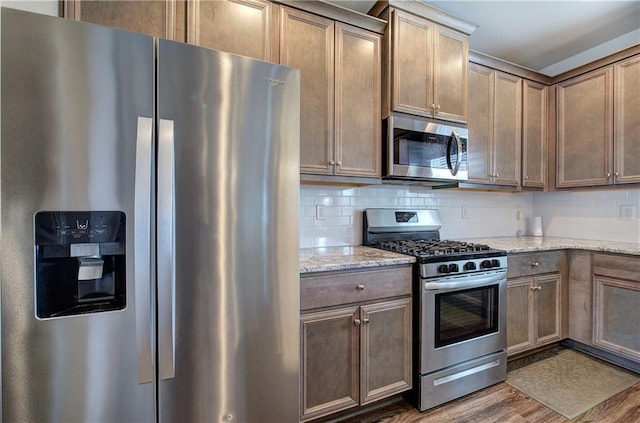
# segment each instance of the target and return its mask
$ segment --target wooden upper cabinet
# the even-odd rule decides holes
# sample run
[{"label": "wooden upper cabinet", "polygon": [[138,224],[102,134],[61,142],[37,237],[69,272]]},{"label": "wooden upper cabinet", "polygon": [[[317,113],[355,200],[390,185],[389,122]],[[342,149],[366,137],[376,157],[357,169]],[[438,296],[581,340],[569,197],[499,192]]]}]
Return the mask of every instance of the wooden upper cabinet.
[{"label": "wooden upper cabinet", "polygon": [[467,73],[468,55],[468,38],[463,34],[437,25],[435,29],[434,68],[434,104],[436,105],[434,117],[448,120],[465,122],[467,118],[468,77]]},{"label": "wooden upper cabinet", "polygon": [[279,46],[280,64],[301,69],[301,105],[300,170],[306,179],[318,176],[380,178],[381,172],[380,144],[381,130],[381,35],[376,33],[281,5],[280,19]]},{"label": "wooden upper cabinet", "polygon": [[269,1],[255,0],[220,0],[212,1],[190,0],[187,4],[187,43],[241,55],[266,61],[271,61],[272,5]]},{"label": "wooden upper cabinet", "polygon": [[391,73],[392,77],[391,88],[391,109],[395,111],[459,122],[467,122],[467,75],[468,39],[465,35],[441,26],[428,20],[394,8],[391,12]]},{"label": "wooden upper cabinet", "polygon": [[496,72],[495,77],[494,124],[494,149],[493,153],[494,159],[493,173],[494,184],[518,187],[520,183],[521,137],[521,91],[522,79],[502,72]]},{"label": "wooden upper cabinet", "polygon": [[67,0],[62,2],[62,13],[63,17],[149,35],[179,41],[185,41],[185,29],[184,25],[185,3],[173,0],[167,0],[157,1],[153,0],[93,1]]},{"label": "wooden upper cabinet", "polygon": [[468,130],[469,134],[468,151],[469,182],[483,183],[492,183],[492,177],[493,125],[494,119],[493,115],[494,81],[494,70],[470,62],[468,75],[469,87],[469,113]]},{"label": "wooden upper cabinet", "polygon": [[337,22],[336,26],[335,85],[335,140],[336,162],[335,173],[339,175],[353,175],[367,177],[379,177],[381,172],[380,166],[381,132],[380,95],[381,79],[381,37],[377,34]]},{"label": "wooden upper cabinet", "polygon": [[530,81],[523,80],[523,110],[522,114],[523,118],[522,141],[522,185],[525,187],[531,187],[544,188],[546,179],[547,147],[547,93],[548,89],[545,85]]},{"label": "wooden upper cabinet", "polygon": [[613,180],[612,160],[613,122],[613,67],[607,67],[577,77],[558,84],[557,103],[557,187],[569,187],[607,185]]},{"label": "wooden upper cabinet", "polygon": [[392,110],[423,115],[431,115],[433,100],[433,33],[435,24],[429,21],[398,10],[392,10],[392,17],[393,50],[392,67],[393,82],[392,91]]},{"label": "wooden upper cabinet", "polygon": [[334,169],[334,133],[333,129],[334,119],[334,38],[335,24],[332,20],[282,6],[280,17],[280,64],[300,69],[300,171],[304,173],[331,175]]},{"label": "wooden upper cabinet", "polygon": [[470,88],[469,103],[469,182],[500,185],[516,187],[520,186],[521,116],[521,79],[489,68],[474,64],[469,64],[469,84]]},{"label": "wooden upper cabinet", "polygon": [[614,113],[615,117],[614,138],[614,174],[616,183],[640,183],[640,56],[636,56],[615,65],[614,69],[615,93]]}]

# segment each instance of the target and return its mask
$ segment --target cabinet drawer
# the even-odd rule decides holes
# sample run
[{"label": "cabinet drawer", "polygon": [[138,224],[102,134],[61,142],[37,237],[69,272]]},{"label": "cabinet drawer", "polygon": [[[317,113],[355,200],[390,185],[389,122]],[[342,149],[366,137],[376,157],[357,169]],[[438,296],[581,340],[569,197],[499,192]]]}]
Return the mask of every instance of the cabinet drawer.
[{"label": "cabinet drawer", "polygon": [[539,274],[557,272],[561,271],[561,265],[562,251],[553,251],[551,252],[544,252],[528,253],[508,255],[508,271],[507,276],[509,278]]},{"label": "cabinet drawer", "polygon": [[412,266],[404,266],[372,270],[351,272],[347,273],[339,272],[314,276],[304,276],[300,278],[300,309],[304,310],[372,300],[411,294]]},{"label": "cabinet drawer", "polygon": [[594,274],[612,277],[622,279],[640,282],[640,257],[605,254],[594,254]]}]

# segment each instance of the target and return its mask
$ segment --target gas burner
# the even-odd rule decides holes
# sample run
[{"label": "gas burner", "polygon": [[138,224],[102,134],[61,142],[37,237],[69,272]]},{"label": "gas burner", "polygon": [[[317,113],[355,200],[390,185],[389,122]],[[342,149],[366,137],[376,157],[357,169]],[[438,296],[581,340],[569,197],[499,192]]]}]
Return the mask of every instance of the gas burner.
[{"label": "gas burner", "polygon": [[436,256],[445,255],[452,255],[464,253],[473,253],[487,251],[491,249],[488,245],[463,242],[446,240],[398,240],[396,241],[385,241],[375,246],[382,249],[418,257]]}]

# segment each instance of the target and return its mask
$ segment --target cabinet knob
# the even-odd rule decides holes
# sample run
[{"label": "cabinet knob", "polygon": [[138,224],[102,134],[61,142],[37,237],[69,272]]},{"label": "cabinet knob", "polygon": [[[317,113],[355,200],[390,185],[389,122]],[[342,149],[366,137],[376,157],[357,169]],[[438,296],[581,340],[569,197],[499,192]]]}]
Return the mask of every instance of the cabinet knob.
[{"label": "cabinet knob", "polygon": [[437,110],[440,110],[441,107],[440,104],[437,104],[436,107]]},{"label": "cabinet knob", "polygon": [[525,180],[529,180],[529,176],[525,176],[524,178]]},{"label": "cabinet knob", "polygon": [[606,176],[608,179],[611,178],[611,173],[607,173]]},{"label": "cabinet knob", "polygon": [[340,161],[338,161],[337,164],[340,168],[342,166],[342,162]]},{"label": "cabinet knob", "polygon": [[366,318],[364,320],[363,318],[363,323],[366,324],[368,324],[370,321],[370,319]]},{"label": "cabinet knob", "polygon": [[538,267],[539,265],[539,263],[537,262],[532,262],[531,265],[533,267]]},{"label": "cabinet knob", "polygon": [[436,104],[431,104],[430,108],[435,109],[436,109]]},{"label": "cabinet knob", "polygon": [[531,285],[530,290],[534,291],[536,290],[540,290],[543,288],[540,286],[532,286]]},{"label": "cabinet knob", "polygon": [[496,178],[499,178],[500,176],[497,172],[495,175]]},{"label": "cabinet knob", "polygon": [[359,319],[354,319],[354,325],[359,326],[361,325],[361,320]]},{"label": "cabinet knob", "polygon": [[365,288],[366,287],[362,284],[360,284],[355,287],[355,289],[358,291],[363,291]]},{"label": "cabinet knob", "polygon": [[332,160],[330,161],[329,162],[330,165],[335,165],[335,161]]}]

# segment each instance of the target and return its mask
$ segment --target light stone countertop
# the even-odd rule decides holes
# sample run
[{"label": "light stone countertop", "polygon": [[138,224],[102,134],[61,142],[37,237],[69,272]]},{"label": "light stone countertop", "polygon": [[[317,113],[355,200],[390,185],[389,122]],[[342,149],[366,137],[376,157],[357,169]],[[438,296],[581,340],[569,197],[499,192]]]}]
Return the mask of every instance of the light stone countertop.
[{"label": "light stone countertop", "polygon": [[518,253],[525,252],[546,251],[564,249],[575,249],[624,254],[633,255],[640,255],[640,243],[619,242],[556,237],[545,237],[523,236],[521,237],[498,237],[476,238],[462,239],[459,241],[487,244],[493,248],[505,250],[509,253]]},{"label": "light stone countertop", "polygon": [[[363,246],[346,246],[344,247],[325,247],[301,249],[299,253],[299,270],[300,274],[317,272],[345,270],[390,265],[408,264],[416,262],[414,257]],[[576,249],[632,255],[640,256],[640,243],[617,242],[555,237],[543,237],[524,236],[520,237],[495,237],[460,239],[462,241],[486,244],[496,249],[502,249],[510,253],[515,253],[558,250],[563,249]]]},{"label": "light stone countertop", "polygon": [[347,246],[345,247],[328,247],[308,248],[300,249],[299,254],[299,271],[301,274],[326,271],[345,270],[390,265],[410,264],[415,262],[415,258],[411,256],[396,253],[364,246]]}]

